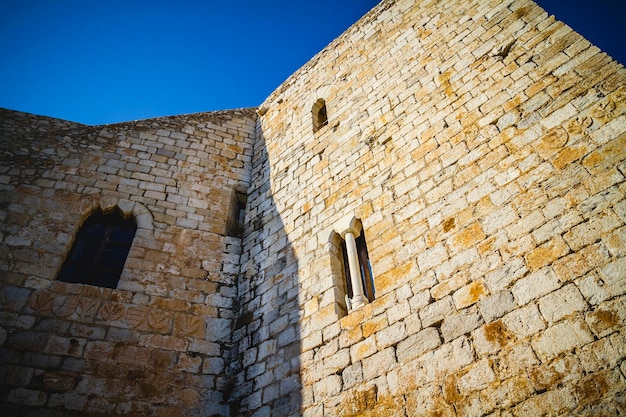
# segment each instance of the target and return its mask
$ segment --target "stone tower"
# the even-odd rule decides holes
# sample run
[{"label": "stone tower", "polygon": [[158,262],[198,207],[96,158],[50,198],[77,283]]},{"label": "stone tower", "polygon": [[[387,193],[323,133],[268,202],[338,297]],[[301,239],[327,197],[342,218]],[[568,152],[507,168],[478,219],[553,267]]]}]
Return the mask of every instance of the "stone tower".
[{"label": "stone tower", "polygon": [[[1,112],[0,230],[1,410],[17,415],[82,416],[312,416],[620,415],[626,413],[626,198],[626,69],[530,0],[384,0],[286,81],[257,108],[164,118],[96,127],[8,111]],[[136,222],[137,230],[116,288],[61,282],[57,276],[85,220],[94,212],[115,212]]]}]

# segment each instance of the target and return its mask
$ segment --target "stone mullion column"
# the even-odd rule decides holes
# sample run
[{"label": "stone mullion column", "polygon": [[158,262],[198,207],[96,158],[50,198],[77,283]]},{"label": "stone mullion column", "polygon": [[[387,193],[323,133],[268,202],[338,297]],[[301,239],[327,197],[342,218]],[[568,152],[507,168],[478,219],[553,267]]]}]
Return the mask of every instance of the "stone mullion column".
[{"label": "stone mullion column", "polygon": [[345,233],[344,238],[346,243],[347,255],[349,265],[352,287],[353,296],[351,300],[352,309],[358,308],[368,303],[367,297],[365,297],[362,283],[355,237],[354,233],[351,230]]}]

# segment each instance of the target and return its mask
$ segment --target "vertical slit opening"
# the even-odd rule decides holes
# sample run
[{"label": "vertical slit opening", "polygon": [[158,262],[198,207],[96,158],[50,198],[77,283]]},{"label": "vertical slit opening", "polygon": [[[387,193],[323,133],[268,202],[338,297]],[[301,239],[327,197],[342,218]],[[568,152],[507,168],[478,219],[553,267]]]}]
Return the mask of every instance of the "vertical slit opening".
[{"label": "vertical slit opening", "polygon": [[246,208],[247,198],[246,194],[235,190],[231,195],[231,199],[228,219],[226,227],[226,234],[230,236],[241,238],[243,236]]},{"label": "vertical slit opening", "polygon": [[313,132],[317,132],[317,131],[328,123],[327,111],[325,101],[322,99],[318,99],[313,106],[312,110],[313,126]]}]

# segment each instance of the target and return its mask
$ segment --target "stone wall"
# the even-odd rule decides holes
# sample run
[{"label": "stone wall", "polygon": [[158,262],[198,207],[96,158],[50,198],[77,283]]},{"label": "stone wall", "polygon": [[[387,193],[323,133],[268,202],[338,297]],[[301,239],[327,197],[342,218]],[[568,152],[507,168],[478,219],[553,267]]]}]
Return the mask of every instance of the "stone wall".
[{"label": "stone wall", "polygon": [[[250,109],[163,118],[96,127],[4,110],[0,111],[0,408],[7,415],[317,416],[616,415],[625,414],[626,296],[626,69],[529,0],[385,0],[281,85],[255,112]],[[137,220],[138,230],[117,289],[57,282],[56,275],[82,222],[93,210],[115,208]],[[376,300],[352,311],[348,307],[338,232],[360,220],[373,267]],[[247,195],[247,206],[242,238],[233,233],[238,193]],[[327,119],[317,113],[325,102]]]},{"label": "stone wall", "polygon": [[[3,415],[89,416],[102,415],[161,416],[192,416],[229,415],[228,391],[232,389],[231,365],[232,357],[231,331],[237,309],[237,278],[242,238],[227,235],[233,193],[248,190],[256,116],[253,110],[236,110],[92,127],[2,109],[0,147],[0,344],[0,407]],[[138,228],[120,281],[116,289],[55,281],[81,222],[94,210],[115,208],[135,218]]]},{"label": "stone wall", "polygon": [[[626,181],[626,70],[619,64],[529,0],[397,1],[384,1],[286,81],[259,107],[267,180],[252,183],[250,201],[260,210],[249,213],[259,229],[257,242],[248,241],[249,258],[244,267],[255,288],[248,301],[253,307],[240,347],[245,385],[242,415],[282,415],[288,412],[273,413],[276,393],[289,394],[275,386],[286,374],[274,358],[290,361],[289,342],[301,347],[298,363],[292,362],[291,373],[302,386],[298,399],[304,416],[491,415],[615,415],[625,412],[626,298]],[[332,235],[346,217],[362,221],[375,276],[376,300],[346,315],[342,306],[342,272]],[[300,332],[293,340],[281,324],[294,322],[292,307],[273,315],[274,307],[298,298]],[[328,123],[314,133],[312,112],[320,98],[326,102]],[[275,267],[286,241],[297,262],[297,270],[285,255],[282,269]],[[270,197],[273,209],[268,213],[261,209]]]}]

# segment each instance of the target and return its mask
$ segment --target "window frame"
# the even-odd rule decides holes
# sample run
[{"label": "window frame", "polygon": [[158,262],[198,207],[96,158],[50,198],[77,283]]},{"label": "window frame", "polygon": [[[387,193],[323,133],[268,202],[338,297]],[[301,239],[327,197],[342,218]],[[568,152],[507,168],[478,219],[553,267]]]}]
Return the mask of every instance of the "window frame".
[{"label": "window frame", "polygon": [[98,209],[92,212],[81,225],[77,231],[71,246],[57,276],[57,280],[69,283],[78,283],[107,288],[117,288],[120,279],[133,242],[138,230],[137,220],[132,216],[125,215],[118,207],[108,210]]},{"label": "window frame", "polygon": [[[333,278],[333,291],[335,295],[336,309],[339,319],[364,305],[370,303],[376,299],[375,278],[371,260],[368,252],[366,239],[362,222],[353,216],[335,222],[330,238],[331,271]],[[346,236],[349,232],[353,235],[356,247],[355,253],[358,258],[358,268],[361,272],[360,281],[364,296],[359,296],[360,301],[354,307],[354,296],[346,245]]]}]

